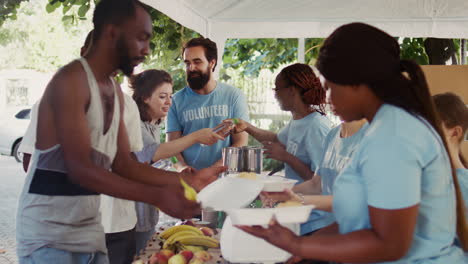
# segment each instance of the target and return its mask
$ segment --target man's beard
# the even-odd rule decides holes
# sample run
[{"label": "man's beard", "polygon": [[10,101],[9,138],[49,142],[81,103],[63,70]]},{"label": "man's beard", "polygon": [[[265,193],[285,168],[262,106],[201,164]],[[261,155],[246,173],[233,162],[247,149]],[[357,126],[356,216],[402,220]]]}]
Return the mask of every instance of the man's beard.
[{"label": "man's beard", "polygon": [[122,73],[128,77],[130,77],[133,73],[134,68],[135,66],[132,62],[133,60],[137,60],[144,59],[139,57],[131,58],[128,54],[129,49],[123,38],[124,37],[120,37],[117,42],[117,50],[119,53],[118,58],[119,56],[119,64],[118,68],[122,71]]},{"label": "man's beard", "polygon": [[[190,88],[194,90],[199,90],[203,88],[208,82],[210,80],[211,72],[208,68],[207,71],[207,73],[203,73],[200,71],[193,71],[188,73],[187,76],[187,81],[189,85]],[[197,74],[194,76],[192,75]]]}]

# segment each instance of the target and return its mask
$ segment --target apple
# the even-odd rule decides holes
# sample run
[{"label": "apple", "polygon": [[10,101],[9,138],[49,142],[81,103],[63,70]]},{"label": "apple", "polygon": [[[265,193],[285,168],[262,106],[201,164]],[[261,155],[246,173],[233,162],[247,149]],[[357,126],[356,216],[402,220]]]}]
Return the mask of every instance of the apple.
[{"label": "apple", "polygon": [[[149,264],[158,264],[159,262],[159,260],[157,256],[157,253],[153,253],[150,258],[149,260]],[[166,262],[167,264],[167,259]]]},{"label": "apple", "polygon": [[159,251],[159,253],[167,257],[167,259],[168,259],[176,254],[171,250],[169,249],[163,249]]},{"label": "apple", "polygon": [[205,236],[213,237],[214,235],[214,230],[208,227],[200,227],[199,229],[202,231]]},{"label": "apple", "polygon": [[187,264],[187,262],[188,262],[184,256],[180,254],[177,254],[173,256],[169,259],[168,264]]},{"label": "apple", "polygon": [[[162,264],[167,264],[169,259],[173,256],[174,256],[174,252],[172,250],[166,249],[164,249],[154,254],[153,255],[150,259],[150,262],[151,262],[151,259],[155,259],[153,260],[154,264]],[[153,263],[151,263],[149,264],[153,264]]]},{"label": "apple", "polygon": [[188,262],[193,258],[194,254],[192,251],[186,250],[182,250],[184,251],[179,252],[179,254],[184,256],[187,262]]},{"label": "apple", "polygon": [[208,252],[204,250],[202,251],[195,252],[193,258],[197,258],[203,261],[203,262],[208,261],[212,258],[212,257],[209,252]]},{"label": "apple", "polygon": [[192,258],[188,264],[203,264],[204,262],[204,261],[198,258]]}]

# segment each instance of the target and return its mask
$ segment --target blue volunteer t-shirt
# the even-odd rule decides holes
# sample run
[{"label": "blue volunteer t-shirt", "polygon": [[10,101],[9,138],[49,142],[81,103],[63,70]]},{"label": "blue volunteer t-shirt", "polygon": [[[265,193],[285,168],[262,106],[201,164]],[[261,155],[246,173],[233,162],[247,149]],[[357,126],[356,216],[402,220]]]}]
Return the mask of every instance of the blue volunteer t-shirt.
[{"label": "blue volunteer t-shirt", "polygon": [[336,178],[333,188],[333,212],[339,227],[340,233],[347,233],[359,230],[372,228],[369,217],[368,205],[377,208],[390,210],[406,208],[419,204],[419,211],[415,230],[410,250],[402,259],[388,263],[396,264],[423,263],[439,264],[452,263],[464,263],[463,251],[454,245],[456,233],[456,210],[455,193],[448,156],[438,135],[428,124],[400,108],[386,104],[380,107],[349,164]]},{"label": "blue volunteer t-shirt", "polygon": [[[316,171],[321,161],[324,152],[323,145],[324,140],[331,128],[331,123],[329,119],[317,112],[314,112],[301,119],[296,120],[292,120],[276,135],[281,143],[286,146],[286,151],[299,159],[305,164],[310,167],[311,171]],[[298,184],[304,181],[288,164],[285,164],[285,176],[288,178],[298,180]]]},{"label": "blue volunteer t-shirt", "polygon": [[[457,168],[459,169],[456,169],[457,177],[462,194],[465,204],[465,216],[467,220],[468,218],[468,169],[461,168]],[[465,255],[465,260],[467,264],[468,262],[468,252],[466,252]],[[457,239],[457,245],[459,245],[459,241]]]},{"label": "blue volunteer t-shirt", "polygon": [[[316,172],[321,178],[322,195],[333,195],[333,185],[336,177],[350,161],[352,156],[359,145],[368,126],[367,122],[356,133],[349,137],[343,138],[340,135],[342,126],[340,125],[332,129],[325,138],[323,147],[325,151],[321,164]],[[313,210],[307,222],[301,225],[301,234],[305,234],[319,229],[332,224],[335,220],[332,213],[318,210]]]},{"label": "blue volunteer t-shirt", "polygon": [[462,194],[462,195],[464,199],[466,212],[465,214],[467,219],[468,219],[468,169],[460,168],[456,170],[457,176],[457,177]]},{"label": "blue volunteer t-shirt", "polygon": [[[237,117],[247,121],[249,120],[247,103],[245,97],[240,89],[233,87],[229,85],[217,82],[216,88],[209,94],[205,95],[201,95],[195,92],[188,86],[174,94],[172,105],[169,111],[167,122],[167,132],[172,132],[181,131],[183,136],[204,128],[212,128],[219,124],[225,119]],[[197,169],[207,168],[221,158],[221,152],[222,148],[231,146],[231,136],[229,136],[223,141],[219,141],[215,144],[211,146],[203,146],[199,144],[194,144],[183,152],[184,159],[187,164]]]}]

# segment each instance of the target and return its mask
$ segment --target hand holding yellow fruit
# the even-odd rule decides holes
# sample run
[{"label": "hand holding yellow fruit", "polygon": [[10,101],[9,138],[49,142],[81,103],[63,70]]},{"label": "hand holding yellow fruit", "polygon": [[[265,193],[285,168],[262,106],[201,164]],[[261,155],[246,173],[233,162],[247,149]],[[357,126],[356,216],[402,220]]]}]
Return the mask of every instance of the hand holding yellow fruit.
[{"label": "hand holding yellow fruit", "polygon": [[180,177],[180,182],[184,189],[184,195],[187,200],[196,201],[197,195],[197,193],[194,188],[189,185],[181,178]]}]

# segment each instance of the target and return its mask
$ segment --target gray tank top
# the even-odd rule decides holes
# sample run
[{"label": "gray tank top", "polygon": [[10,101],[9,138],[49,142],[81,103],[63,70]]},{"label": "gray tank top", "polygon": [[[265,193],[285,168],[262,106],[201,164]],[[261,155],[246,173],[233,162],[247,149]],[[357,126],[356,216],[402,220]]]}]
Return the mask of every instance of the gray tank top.
[{"label": "gray tank top", "polygon": [[[106,252],[104,232],[100,222],[99,205],[100,198],[98,194],[70,181],[64,159],[62,146],[58,144],[48,149],[44,150],[35,149],[31,159],[31,163],[19,201],[17,215],[17,252],[20,257],[27,256],[39,248],[48,247],[74,252]],[[104,115],[100,91],[95,78],[87,62],[83,57],[78,60],[86,72],[90,93],[90,103],[86,115],[88,123],[92,149],[92,159],[95,164],[106,169],[110,169],[117,151],[117,141],[120,118],[120,110],[118,96],[115,84],[111,78],[114,85],[114,106],[112,120],[108,130],[104,135]]]}]

